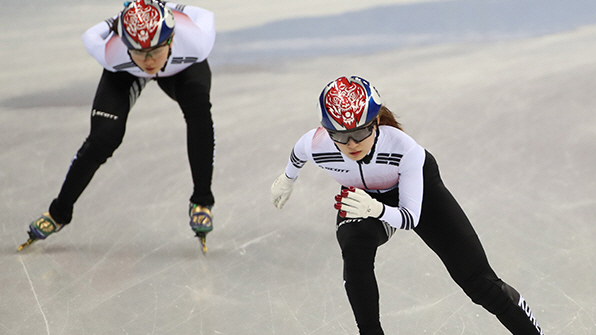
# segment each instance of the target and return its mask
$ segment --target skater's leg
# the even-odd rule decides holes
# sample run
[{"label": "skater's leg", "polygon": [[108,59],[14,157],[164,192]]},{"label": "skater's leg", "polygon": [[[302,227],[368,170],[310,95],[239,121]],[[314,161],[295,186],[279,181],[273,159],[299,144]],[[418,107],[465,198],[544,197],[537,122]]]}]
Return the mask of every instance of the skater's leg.
[{"label": "skater's leg", "polygon": [[368,219],[340,221],[337,232],[337,238],[341,248],[344,265],[344,285],[350,303],[361,335],[373,335],[384,334],[380,323],[379,308],[379,292],[374,270],[374,264],[377,247],[387,240],[387,236],[380,220]]},{"label": "skater's leg", "polygon": [[213,217],[211,210],[215,201],[211,188],[213,169],[215,145],[215,134],[211,114],[210,91],[211,85],[211,72],[207,60],[194,64],[185,70],[174,76],[158,79],[159,86],[173,99],[177,101],[183,113],[187,128],[187,150],[193,183],[193,192],[190,198],[190,226],[202,243],[203,252],[207,252],[206,241],[206,234],[213,230]]},{"label": "skater's leg", "polygon": [[415,231],[424,241],[442,260],[451,276],[455,281],[474,302],[482,306],[491,313],[497,316],[504,326],[516,335],[541,334],[540,328],[519,293],[500,279],[489,265],[485,252],[478,237],[465,214],[454,198],[438,178],[431,182],[432,176],[438,177],[438,171],[432,157],[428,157],[425,166],[425,186],[422,213],[419,224]]},{"label": "skater's leg", "polygon": [[[497,317],[504,326],[513,334],[544,334],[530,308],[530,307],[522,296],[513,288],[505,283],[502,289],[506,291],[511,298],[513,302],[517,302],[517,306],[521,308],[510,308],[505,312],[497,315]],[[526,320],[530,320],[531,326],[526,322],[519,322],[519,320]]]},{"label": "skater's leg", "polygon": [[177,101],[184,115],[187,126],[187,148],[189,161],[194,187],[190,202],[202,206],[210,206],[214,204],[214,197],[211,190],[211,186],[213,171],[215,140],[215,135],[211,112],[210,94],[211,82],[211,72],[207,60],[193,65],[175,76],[158,79],[158,84],[170,97]]},{"label": "skater's leg", "polygon": [[67,223],[71,222],[74,204],[87,186],[98,168],[109,158],[121,143],[124,135],[126,122],[129,111],[147,81],[146,79],[138,78],[124,72],[114,73],[104,69],[96,94],[91,115],[91,129],[89,135],[73,159],[58,196],[50,205],[50,214],[58,223]]}]

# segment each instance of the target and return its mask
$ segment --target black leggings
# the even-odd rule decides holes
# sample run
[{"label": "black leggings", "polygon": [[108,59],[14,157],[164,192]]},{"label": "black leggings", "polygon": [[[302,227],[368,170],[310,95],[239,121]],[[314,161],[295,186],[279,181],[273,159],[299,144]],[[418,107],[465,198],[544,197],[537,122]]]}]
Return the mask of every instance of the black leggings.
[{"label": "black leggings", "polygon": [[[73,159],[59,194],[50,205],[50,214],[59,223],[68,223],[72,220],[73,206],[89,183],[97,170],[113,153],[121,144],[125,133],[127,118],[130,111],[149,79],[136,77],[126,72],[112,72],[104,70],[97,89],[92,108],[90,133]],[[177,101],[183,113],[187,127],[187,150],[194,187],[190,201],[200,205],[213,205],[214,199],[211,189],[211,183],[213,168],[214,142],[215,138],[211,113],[210,93],[211,83],[211,73],[207,60],[194,64],[176,75],[156,79],[157,83],[168,96]]]},{"label": "black leggings", "polygon": [[[433,156],[427,153],[424,169],[424,192],[421,217],[418,225],[414,230],[422,239],[441,259],[453,279],[474,302],[482,306],[488,311],[496,316],[511,333],[517,335],[542,334],[527,304],[517,291],[499,279],[490,266],[480,241],[464,212],[451,194],[446,188],[440,178],[438,167]],[[344,274],[345,288],[361,334],[383,334],[379,318],[379,294],[374,272],[374,261],[377,248],[388,240],[382,221],[371,218],[347,223],[344,219],[338,218],[337,238],[341,248],[344,262]],[[396,206],[395,201],[386,197],[386,204]],[[392,197],[397,200],[395,192]]]}]

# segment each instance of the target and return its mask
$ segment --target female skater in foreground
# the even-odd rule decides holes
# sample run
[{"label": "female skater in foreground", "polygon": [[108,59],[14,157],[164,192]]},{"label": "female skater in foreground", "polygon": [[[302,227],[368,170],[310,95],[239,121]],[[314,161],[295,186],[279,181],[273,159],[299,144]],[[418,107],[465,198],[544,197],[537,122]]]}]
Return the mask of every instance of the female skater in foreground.
[{"label": "female skater in foreground", "polygon": [[517,335],[543,334],[526,302],[516,290],[501,280],[491,268],[479,239],[464,212],[442,182],[437,164],[433,156],[403,131],[391,112],[383,105],[376,89],[366,80],[355,76],[338,78],[326,86],[319,97],[322,127],[310,131],[300,138],[294,147],[284,173],[271,186],[272,200],[275,206],[281,209],[288,199],[300,170],[309,160],[326,171],[342,185],[340,194],[335,197],[335,207],[338,211],[337,220],[337,238],[342,251],[345,288],[361,335],[383,334],[379,314],[379,293],[374,271],[374,262],[377,248],[389,240],[397,229],[412,230],[438,255],[455,281],[474,302],[496,316],[511,333]]}]

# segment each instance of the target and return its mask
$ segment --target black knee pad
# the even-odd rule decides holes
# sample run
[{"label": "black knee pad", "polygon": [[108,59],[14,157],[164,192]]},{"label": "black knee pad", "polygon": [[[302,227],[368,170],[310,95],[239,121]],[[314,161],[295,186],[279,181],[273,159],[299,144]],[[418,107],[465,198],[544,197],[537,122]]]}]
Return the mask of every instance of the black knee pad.
[{"label": "black knee pad", "polygon": [[495,315],[499,315],[507,311],[512,305],[516,305],[519,298],[519,293],[514,289],[496,277],[488,276],[479,276],[466,282],[462,287],[465,292],[472,300],[475,303],[482,306],[491,313]]},{"label": "black knee pad", "polygon": [[211,109],[212,105],[210,101],[210,95],[207,93],[202,93],[194,93],[189,96],[185,95],[179,93],[180,97],[179,96],[178,103],[180,104],[184,117],[187,122],[194,122],[205,123],[212,124],[211,115]]},{"label": "black knee pad", "polygon": [[387,235],[381,223],[378,219],[370,218],[363,219],[359,218],[351,219],[342,219],[337,222],[337,231],[336,235],[339,243],[342,250],[349,248],[358,248],[362,247],[371,248],[376,248],[387,241]]},{"label": "black knee pad", "polygon": [[83,144],[77,153],[75,159],[82,160],[91,161],[99,165],[105,163],[109,157],[111,157],[113,153],[121,143],[121,140],[114,143],[107,142],[101,140],[88,138]]},{"label": "black knee pad", "polygon": [[374,219],[350,219],[340,222],[337,232],[337,237],[342,253],[342,257],[344,261],[344,280],[357,280],[362,276],[369,276],[374,269],[374,262],[376,255],[376,251],[383,236],[379,231],[384,232],[383,228],[375,224]]}]

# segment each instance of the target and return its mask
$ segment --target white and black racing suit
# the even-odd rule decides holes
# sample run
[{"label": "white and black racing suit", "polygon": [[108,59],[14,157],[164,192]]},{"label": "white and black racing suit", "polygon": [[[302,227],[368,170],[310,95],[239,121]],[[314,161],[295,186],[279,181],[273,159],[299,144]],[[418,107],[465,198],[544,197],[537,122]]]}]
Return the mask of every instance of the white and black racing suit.
[{"label": "white and black racing suit", "polygon": [[379,126],[371,152],[360,161],[353,161],[340,152],[323,127],[313,129],[300,138],[293,149],[285,173],[293,180],[307,161],[311,161],[332,176],[343,188],[352,187],[361,188],[386,206],[380,218],[343,218],[337,215],[337,237],[343,256],[345,288],[361,334],[383,334],[379,318],[379,294],[374,271],[374,261],[377,248],[388,240],[398,229],[414,230],[440,258],[455,281],[473,301],[495,315],[511,333],[516,335],[543,334],[525,301],[518,292],[499,278],[490,266],[480,241],[464,212],[443,183],[434,157],[400,129],[389,126]]},{"label": "white and black racing suit", "polygon": [[[211,51],[215,40],[214,16],[211,12],[200,8],[167,3],[172,10],[176,22],[170,55],[164,67],[156,75],[150,75],[144,72],[131,60],[126,47],[112,27],[117,16],[95,25],[86,31],[82,37],[84,44],[88,51],[104,68],[92,105],[90,133],[76,154],[73,160],[59,194],[50,206],[50,214],[58,223],[69,223],[72,218],[73,206],[92,178],[97,169],[109,158],[122,142],[129,112],[148,81],[155,80],[165,93],[180,105],[187,127],[187,147],[190,167],[194,186],[190,201],[196,204],[205,206],[214,204],[214,197],[211,190],[215,136],[211,113],[210,93],[211,83],[211,71],[206,58]],[[164,117],[172,116],[168,110]]]}]

